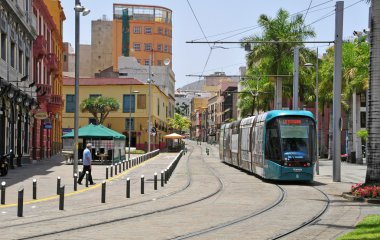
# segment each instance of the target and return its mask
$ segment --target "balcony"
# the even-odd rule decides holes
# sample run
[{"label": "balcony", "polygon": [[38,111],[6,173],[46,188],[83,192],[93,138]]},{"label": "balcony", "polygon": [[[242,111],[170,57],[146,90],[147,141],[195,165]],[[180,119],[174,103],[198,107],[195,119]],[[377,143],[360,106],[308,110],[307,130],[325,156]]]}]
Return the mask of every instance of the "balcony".
[{"label": "balcony", "polygon": [[56,73],[58,70],[58,60],[55,54],[54,53],[50,53],[46,55],[46,65],[48,69],[49,72],[52,73]]},{"label": "balcony", "polygon": [[62,110],[63,106],[63,102],[62,97],[61,95],[51,95],[48,103],[48,107],[47,107],[48,112],[58,113]]},{"label": "balcony", "polygon": [[36,84],[36,88],[37,98],[39,102],[44,102],[49,101],[49,99],[51,95],[51,86],[46,84]]},{"label": "balcony", "polygon": [[40,35],[39,35],[33,43],[33,55],[38,59],[42,59],[47,53],[47,42],[44,38],[44,36]]}]

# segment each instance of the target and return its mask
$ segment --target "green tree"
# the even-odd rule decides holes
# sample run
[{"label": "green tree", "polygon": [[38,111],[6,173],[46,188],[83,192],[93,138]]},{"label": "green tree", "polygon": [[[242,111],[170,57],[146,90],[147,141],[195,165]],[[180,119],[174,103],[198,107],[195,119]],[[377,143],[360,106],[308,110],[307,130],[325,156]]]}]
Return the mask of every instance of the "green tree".
[{"label": "green tree", "polygon": [[[369,45],[365,42],[365,38],[358,38],[353,41],[346,42],[343,44],[342,55],[343,70],[342,71],[342,102],[343,108],[348,114],[350,117],[352,94],[355,93],[360,93],[365,91],[368,86],[368,72],[369,50]],[[324,109],[325,106],[331,106],[333,99],[333,87],[334,65],[334,47],[329,47],[321,64],[320,70],[319,101],[320,109]],[[327,155],[327,147],[324,141],[325,136],[322,137],[321,146],[322,154]],[[325,129],[326,125],[322,122],[322,134],[326,133]],[[350,129],[352,128],[352,124],[350,124]],[[350,139],[350,143],[352,143],[352,139]],[[322,121],[325,119],[322,116]]]},{"label": "green tree", "polygon": [[[267,77],[260,80],[265,81],[261,86],[271,87],[264,92],[271,93],[275,92],[276,99],[274,105],[276,110],[282,108],[282,95],[283,91],[282,84],[283,80],[280,75],[287,75],[293,71],[293,51],[295,47],[301,47],[304,45],[296,42],[303,42],[310,37],[314,37],[315,33],[311,27],[304,25],[303,15],[290,16],[286,10],[280,9],[275,18],[271,18],[266,15],[261,15],[259,18],[258,23],[262,28],[262,35],[254,35],[243,39],[244,42],[255,41],[273,41],[284,42],[282,43],[265,43],[255,44],[252,49],[247,55],[248,76],[258,71],[259,69],[260,75],[275,75],[276,77],[275,85]],[[312,53],[306,49],[301,48],[300,53],[300,65],[307,62],[309,62],[304,60],[308,58]],[[286,86],[284,90],[285,94],[287,97],[291,96],[291,80],[290,78],[285,81]]]},{"label": "green tree", "polygon": [[97,125],[98,124],[103,124],[105,120],[108,116],[111,111],[117,111],[119,108],[119,104],[116,99],[110,97],[106,97],[100,96],[96,98],[90,98],[83,100],[81,104],[80,103],[80,108],[83,113],[87,112],[91,113],[96,120]]},{"label": "green tree", "polygon": [[177,113],[175,113],[174,116],[174,118],[168,118],[168,123],[169,127],[173,128],[173,129],[178,131],[179,134],[180,132],[181,134],[182,130],[187,130],[191,126],[191,122],[188,118]]}]

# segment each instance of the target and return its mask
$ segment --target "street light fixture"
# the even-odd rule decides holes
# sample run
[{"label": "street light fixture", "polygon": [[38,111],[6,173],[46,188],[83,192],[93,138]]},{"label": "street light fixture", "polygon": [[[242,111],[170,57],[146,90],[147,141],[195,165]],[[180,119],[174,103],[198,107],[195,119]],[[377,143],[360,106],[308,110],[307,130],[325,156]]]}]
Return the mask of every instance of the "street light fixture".
[{"label": "street light fixture", "polygon": [[131,122],[132,118],[132,110],[131,101],[132,103],[131,98],[133,92],[134,95],[139,93],[140,92],[136,90],[132,92],[131,90],[132,86],[131,88],[132,85],[130,85],[130,106],[129,110],[130,114],[129,119],[129,127],[128,136],[129,140],[128,143],[129,141],[128,148],[128,162],[130,159],[130,155],[131,139],[131,134],[132,126]]},{"label": "street light fixture", "polygon": [[[319,176],[319,97],[318,93],[319,79],[319,64],[318,49],[317,47],[316,56],[317,56],[315,68],[316,70],[316,85],[315,89],[316,99],[315,105],[316,119],[316,132],[317,138],[316,142],[317,148],[317,155],[316,168],[316,172]],[[307,63],[303,65],[306,67],[314,67],[314,64],[310,63]]]},{"label": "street light fixture", "polygon": [[75,0],[75,8],[74,6],[75,14],[75,101],[74,124],[74,158],[73,171],[73,175],[78,173],[78,137],[79,115],[79,69],[79,59],[80,54],[79,50],[80,46],[80,12],[84,16],[88,15],[90,12],[90,10],[86,8],[81,5],[80,0]]}]

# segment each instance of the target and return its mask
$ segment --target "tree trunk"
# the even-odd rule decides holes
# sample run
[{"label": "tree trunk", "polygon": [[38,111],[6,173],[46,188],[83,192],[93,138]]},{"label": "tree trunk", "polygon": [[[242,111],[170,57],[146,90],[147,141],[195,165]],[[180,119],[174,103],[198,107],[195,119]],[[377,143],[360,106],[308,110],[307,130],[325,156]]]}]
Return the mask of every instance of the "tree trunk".
[{"label": "tree trunk", "polygon": [[380,98],[379,94],[380,90],[380,0],[372,0],[372,18],[370,21],[370,28],[371,32],[370,37],[370,59],[369,82],[367,114],[368,114],[368,119],[367,123],[368,129],[367,158],[367,167],[366,182],[367,184],[380,183]]},{"label": "tree trunk", "polygon": [[328,143],[328,159],[331,160],[332,160],[332,141],[333,133],[332,124],[333,126],[332,121],[333,123],[332,119],[333,115],[332,112],[332,108],[330,108],[329,111],[330,112],[329,117],[329,129],[328,134],[329,132]]},{"label": "tree trunk", "polygon": [[325,106],[323,106],[322,109],[321,123],[320,140],[320,155],[322,158],[326,158],[328,154],[328,149],[326,145],[326,139],[328,134],[326,134],[325,117]]}]

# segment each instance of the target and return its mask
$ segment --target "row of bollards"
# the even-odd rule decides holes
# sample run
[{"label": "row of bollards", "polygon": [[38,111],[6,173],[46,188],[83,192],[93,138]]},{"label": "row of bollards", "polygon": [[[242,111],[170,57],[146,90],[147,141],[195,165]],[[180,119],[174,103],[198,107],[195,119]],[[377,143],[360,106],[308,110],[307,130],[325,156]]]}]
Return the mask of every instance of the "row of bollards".
[{"label": "row of bollards", "polygon": [[[159,154],[159,150],[157,150],[141,156],[130,160],[131,161],[124,161],[114,165],[114,171],[112,164],[109,172],[109,166],[106,167],[106,179],[108,179],[108,173],[110,173],[111,178],[114,172],[115,176],[119,173],[128,169],[147,160],[148,159],[155,156]],[[65,185],[61,186],[61,177],[57,176],[56,193],[59,197],[59,210],[64,210],[64,205]],[[23,186],[18,192],[17,216],[22,218],[23,214],[24,192]],[[0,199],[0,204],[4,205],[6,197],[6,181],[1,182],[0,191],[1,194]],[[101,202],[104,203],[106,202],[106,181],[103,181],[101,191]],[[37,180],[33,178],[32,187],[33,190],[32,195],[33,200],[37,200]],[[131,197],[130,191],[131,192],[130,180],[131,179],[127,178],[126,185],[126,197],[129,198]],[[77,191],[78,174],[74,173],[74,191]],[[141,179],[141,194],[144,194],[144,177],[142,174]],[[157,172],[154,175],[154,190],[157,190]],[[86,187],[88,187],[89,175],[86,171]],[[163,187],[162,177],[164,173],[161,171],[161,186]],[[81,173],[79,171],[79,176]]]},{"label": "row of bollards", "polygon": [[129,160],[123,160],[122,162],[116,163],[106,167],[106,171],[105,176],[106,179],[112,178],[114,174],[115,176],[119,173],[135,166],[142,163],[151,158],[159,154],[159,149],[154,151],[140,156]]}]

